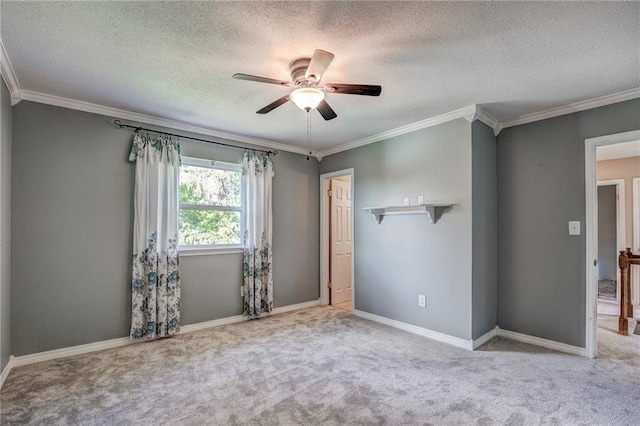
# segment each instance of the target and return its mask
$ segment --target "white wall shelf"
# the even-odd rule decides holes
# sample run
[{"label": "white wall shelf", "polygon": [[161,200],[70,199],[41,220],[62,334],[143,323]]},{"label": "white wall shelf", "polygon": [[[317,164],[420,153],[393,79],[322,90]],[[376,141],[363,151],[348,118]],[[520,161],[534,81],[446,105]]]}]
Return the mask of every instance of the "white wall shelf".
[{"label": "white wall shelf", "polygon": [[416,205],[398,206],[376,207],[367,207],[362,209],[372,214],[379,225],[385,215],[419,214],[428,214],[431,220],[434,224],[439,220],[443,212],[452,207],[454,204],[420,204]]}]

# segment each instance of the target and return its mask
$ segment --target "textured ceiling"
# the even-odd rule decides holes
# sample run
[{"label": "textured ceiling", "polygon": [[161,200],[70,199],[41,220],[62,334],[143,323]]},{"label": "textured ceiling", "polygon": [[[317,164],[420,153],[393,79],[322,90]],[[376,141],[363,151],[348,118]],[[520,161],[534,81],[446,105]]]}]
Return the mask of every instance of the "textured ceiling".
[{"label": "textured ceiling", "polygon": [[310,56],[316,47],[333,52],[337,56],[323,77],[323,82],[379,84],[384,88],[380,97],[327,94],[327,99],[339,117],[326,123],[316,112],[312,116],[313,149],[324,149],[349,142],[473,104],[480,104],[500,121],[640,86],[640,2],[560,2],[538,3],[516,2],[273,2],[1,2],[1,36],[22,89],[183,121],[228,132],[304,146],[306,137],[305,114],[290,102],[264,116],[254,112],[287,93],[286,87],[235,80],[230,77],[237,72],[289,80],[288,63],[297,56]]}]

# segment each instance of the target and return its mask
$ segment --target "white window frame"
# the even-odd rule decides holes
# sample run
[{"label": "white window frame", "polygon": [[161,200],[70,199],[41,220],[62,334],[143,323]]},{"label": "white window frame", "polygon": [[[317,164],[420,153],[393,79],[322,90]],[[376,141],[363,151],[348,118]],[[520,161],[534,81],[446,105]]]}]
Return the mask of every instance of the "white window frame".
[{"label": "white window frame", "polygon": [[[199,255],[218,254],[239,253],[243,253],[243,243],[234,244],[194,245],[179,245],[178,248],[180,255]],[[241,203],[240,207],[235,206],[231,207],[227,206],[217,206],[186,204],[179,204],[179,212],[184,207],[191,209],[214,211],[229,211],[240,212],[241,220],[241,229],[240,236],[241,242],[246,228],[245,207],[245,194],[244,179],[241,179]],[[238,163],[232,163],[214,160],[191,157],[182,156],[181,161],[182,165],[238,172],[242,175],[243,169],[243,165]]]}]

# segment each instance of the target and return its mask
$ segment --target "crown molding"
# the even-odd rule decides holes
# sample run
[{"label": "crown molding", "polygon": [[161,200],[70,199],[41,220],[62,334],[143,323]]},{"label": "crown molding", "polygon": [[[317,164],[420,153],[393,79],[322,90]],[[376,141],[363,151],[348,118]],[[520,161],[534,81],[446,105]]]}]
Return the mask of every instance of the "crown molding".
[{"label": "crown molding", "polygon": [[502,129],[542,120],[595,108],[625,101],[633,99],[640,98],[640,87],[624,91],[582,101],[559,107],[521,116],[513,120],[500,123]]},{"label": "crown molding", "polygon": [[521,116],[511,121],[502,122],[485,111],[478,105],[472,105],[437,116],[384,132],[321,151],[317,157],[321,159],[323,157],[359,147],[425,128],[433,126],[459,118],[464,118],[470,122],[479,120],[493,129],[496,137],[503,129],[528,123],[595,108],[634,99],[640,98],[640,87],[612,94],[586,100],[547,110]]},{"label": "crown molding", "polygon": [[[310,153],[304,148],[280,143],[265,139],[256,138],[232,133],[223,132],[212,128],[190,124],[183,122],[166,118],[138,113],[134,112],[66,98],[26,90],[22,90],[22,99],[29,101],[112,117],[129,121],[129,122],[149,124],[200,134],[247,144],[305,155]],[[319,153],[311,151],[313,156],[317,156]]]},{"label": "crown molding", "polygon": [[469,106],[462,109],[465,119],[472,123],[473,121],[478,120],[482,122],[490,127],[494,130],[494,135],[497,136],[500,132],[502,128],[500,122],[494,117],[482,109],[480,105],[473,105]]},{"label": "crown molding", "polygon": [[501,123],[494,117],[482,109],[478,107],[477,119],[493,129],[494,133],[494,136],[498,136],[503,127]]},{"label": "crown molding", "polygon": [[460,118],[467,118],[471,112],[469,107],[453,111],[430,118],[416,122],[387,131],[376,134],[324,150],[320,152],[321,157],[324,157],[377,142],[440,124]]},{"label": "crown molding", "polygon": [[474,104],[466,107],[443,114],[380,133],[360,139],[341,145],[321,151],[318,157],[319,158],[356,148],[412,132],[437,125],[460,118],[463,118],[470,122],[477,120],[481,121],[494,129],[494,134],[497,135],[501,129],[499,121],[487,113],[478,105]]},{"label": "crown molding", "polygon": [[0,41],[0,72],[10,94],[12,106],[16,104],[22,100],[22,91],[7,53],[1,38]]}]

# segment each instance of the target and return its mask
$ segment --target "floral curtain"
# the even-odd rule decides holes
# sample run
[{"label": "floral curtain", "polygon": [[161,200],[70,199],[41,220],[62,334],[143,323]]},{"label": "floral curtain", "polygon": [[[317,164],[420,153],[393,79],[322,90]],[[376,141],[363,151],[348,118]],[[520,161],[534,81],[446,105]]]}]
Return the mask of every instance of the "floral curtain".
[{"label": "floral curtain", "polygon": [[162,337],[175,334],[180,329],[180,277],[177,244],[179,196],[180,149],[178,140],[162,136],[154,137],[136,132],[129,160],[135,162],[135,183],[133,249],[131,339]]},{"label": "floral curtain", "polygon": [[274,175],[271,158],[267,155],[260,156],[253,152],[248,152],[244,154],[243,169],[244,192],[245,202],[245,217],[246,229],[244,237],[243,279],[244,297],[244,315],[253,318],[258,318],[264,312],[268,313],[273,310],[272,242],[272,179]]}]

